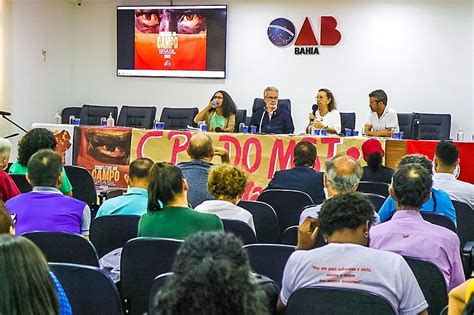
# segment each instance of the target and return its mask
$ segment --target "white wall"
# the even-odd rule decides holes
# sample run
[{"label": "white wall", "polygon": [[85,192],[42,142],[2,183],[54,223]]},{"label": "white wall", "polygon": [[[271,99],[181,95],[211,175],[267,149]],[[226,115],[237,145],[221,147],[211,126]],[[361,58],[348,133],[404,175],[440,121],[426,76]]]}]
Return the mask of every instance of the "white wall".
[{"label": "white wall", "polygon": [[[474,63],[473,22],[474,9],[471,1],[326,1],[232,1],[228,2],[227,74],[226,80],[159,78],[129,78],[116,76],[116,4],[138,3],[138,1],[85,1],[80,8],[70,1],[16,1],[13,5],[12,83],[13,111],[16,118],[27,126],[36,121],[51,121],[56,110],[64,106],[80,105],[84,103],[115,104],[151,104],[159,106],[204,106],[215,89],[225,89],[232,95],[239,107],[250,109],[254,97],[260,97],[265,86],[270,84],[279,87],[281,98],[291,98],[295,123],[298,133],[302,131],[317,89],[326,86],[334,92],[340,111],[356,111],[360,128],[368,110],[368,92],[381,87],[388,93],[390,105],[400,112],[432,112],[452,114],[452,130],[463,129],[467,136],[474,132],[473,83]],[[265,33],[270,21],[278,17],[290,18],[299,30],[306,16],[310,17],[315,30],[319,29],[319,18],[322,14],[336,16],[342,36],[341,42],[335,47],[320,47],[320,56],[295,56],[292,48],[281,49],[271,45]],[[40,61],[40,49],[48,49],[47,62]],[[144,0],[140,4],[162,4],[167,2]],[[199,3],[221,3],[225,1],[204,0]],[[190,2],[174,1],[175,4]]]}]

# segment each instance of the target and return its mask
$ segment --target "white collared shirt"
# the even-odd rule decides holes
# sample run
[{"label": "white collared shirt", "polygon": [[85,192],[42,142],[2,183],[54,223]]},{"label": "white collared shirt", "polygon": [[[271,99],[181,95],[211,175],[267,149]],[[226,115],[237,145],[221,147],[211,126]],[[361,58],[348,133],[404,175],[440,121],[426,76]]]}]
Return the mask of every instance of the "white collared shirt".
[{"label": "white collared shirt", "polygon": [[399,132],[399,128],[398,119],[397,113],[390,107],[386,106],[384,112],[379,119],[377,112],[370,112],[367,118],[366,124],[372,125],[372,131],[381,131],[394,128],[394,132]]},{"label": "white collared shirt", "polygon": [[443,190],[447,192],[452,200],[454,200],[462,202],[474,207],[474,185],[457,179],[455,177],[453,174],[443,173],[435,173],[432,178],[433,180],[433,188]]},{"label": "white collared shirt", "polygon": [[341,119],[340,114],[337,110],[333,109],[333,110],[328,112],[325,116],[321,116],[319,110],[320,109],[318,109],[315,114],[315,120],[319,121],[326,127],[335,129],[337,134],[341,133]]}]

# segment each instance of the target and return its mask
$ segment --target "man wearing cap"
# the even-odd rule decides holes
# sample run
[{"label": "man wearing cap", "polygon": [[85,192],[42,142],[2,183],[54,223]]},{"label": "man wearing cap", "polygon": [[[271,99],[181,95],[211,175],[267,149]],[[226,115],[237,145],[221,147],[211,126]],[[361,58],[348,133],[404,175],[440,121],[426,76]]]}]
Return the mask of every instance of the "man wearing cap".
[{"label": "man wearing cap", "polygon": [[390,184],[392,176],[394,171],[390,168],[386,167],[382,164],[384,153],[381,143],[377,139],[373,139],[373,138],[366,141],[362,144],[362,151],[364,160],[367,162],[367,166],[363,166],[363,175],[361,181],[381,182]]}]

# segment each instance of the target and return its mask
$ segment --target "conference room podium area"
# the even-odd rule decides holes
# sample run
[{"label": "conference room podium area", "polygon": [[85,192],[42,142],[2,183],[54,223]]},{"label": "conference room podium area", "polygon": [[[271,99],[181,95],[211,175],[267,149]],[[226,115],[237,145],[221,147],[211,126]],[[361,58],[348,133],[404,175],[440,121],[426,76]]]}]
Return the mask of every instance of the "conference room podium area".
[{"label": "conference room podium area", "polygon": [[[46,124],[33,124],[33,128],[42,127],[52,130],[58,141],[57,151],[63,156],[64,164],[84,167],[92,174],[96,187],[99,191],[114,188],[126,189],[125,175],[128,171],[129,163],[139,157],[147,157],[156,162],[161,161],[170,162],[174,164],[189,160],[186,150],[193,133],[198,131],[164,130],[150,130],[119,127],[81,126]],[[361,146],[368,138],[359,137],[320,136],[298,135],[270,135],[231,133],[216,133],[208,132],[215,145],[224,147],[229,151],[231,164],[241,168],[249,174],[249,184],[243,198],[245,200],[256,200],[273,176],[276,171],[293,167],[293,150],[296,143],[303,140],[314,143],[317,148],[316,170],[324,171],[325,161],[338,154],[348,154],[365,165],[362,155]],[[385,151],[385,165],[395,169],[399,161],[405,154],[416,153],[426,154],[431,160],[438,141],[426,140],[399,140],[377,137]],[[474,184],[474,167],[469,162],[470,153],[474,152],[474,142],[456,142],[460,152],[460,173],[458,178]],[[212,162],[219,163],[219,158],[215,157]]]}]

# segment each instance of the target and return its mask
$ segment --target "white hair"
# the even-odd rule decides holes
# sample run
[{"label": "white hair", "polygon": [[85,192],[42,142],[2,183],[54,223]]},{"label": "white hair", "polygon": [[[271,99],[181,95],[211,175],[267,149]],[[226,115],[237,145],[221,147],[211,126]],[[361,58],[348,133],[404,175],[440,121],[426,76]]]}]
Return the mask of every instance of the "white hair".
[{"label": "white hair", "polygon": [[265,88],[264,93],[264,97],[266,96],[267,92],[272,91],[279,93],[279,90],[274,86],[269,86]]},{"label": "white hair", "polygon": [[9,157],[10,155],[12,145],[10,141],[4,138],[0,138],[0,158],[2,158]]}]

